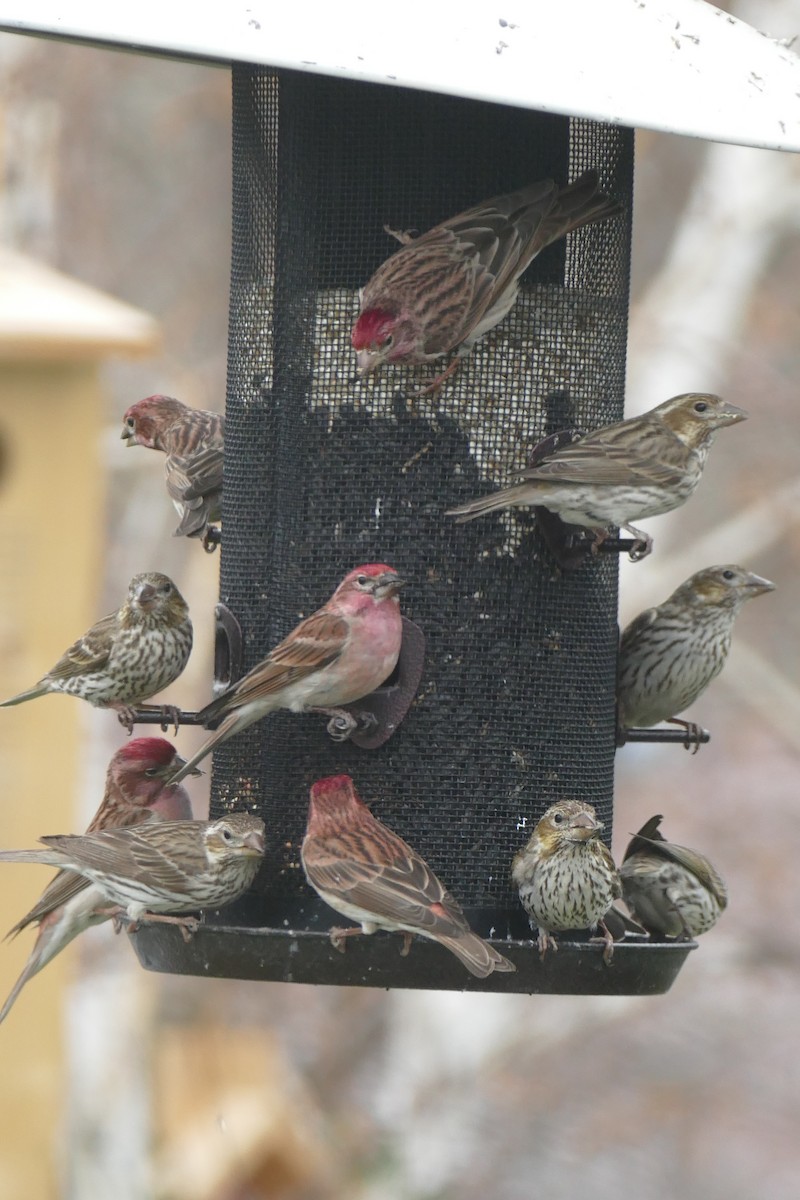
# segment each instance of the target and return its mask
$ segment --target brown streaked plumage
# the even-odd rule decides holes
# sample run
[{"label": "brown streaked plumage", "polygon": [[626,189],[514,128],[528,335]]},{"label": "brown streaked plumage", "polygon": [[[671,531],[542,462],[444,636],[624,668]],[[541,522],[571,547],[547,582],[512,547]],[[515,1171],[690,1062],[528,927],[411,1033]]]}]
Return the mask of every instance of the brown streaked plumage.
[{"label": "brown streaked plumage", "polygon": [[512,878],[518,888],[521,902],[530,919],[531,928],[537,928],[537,942],[541,959],[549,948],[558,949],[553,933],[568,930],[590,929],[593,933],[600,925],[604,932],[604,960],[610,961],[614,944],[603,923],[603,918],[615,899],[621,896],[620,879],[610,851],[600,839],[603,827],[591,805],[576,800],[563,800],[549,807],[540,820],[526,846],[513,857]]},{"label": "brown streaked plumage", "polygon": [[733,563],[707,567],[696,573],[678,587],[661,605],[642,611],[622,633],[619,656],[617,694],[619,724],[622,728],[651,726],[665,720],[684,725],[687,730],[687,742],[696,731],[693,723],[680,720],[677,715],[695,701],[723,668],[730,647],[735,619],[747,600],[775,589],[773,583]]},{"label": "brown streaked plumage", "polygon": [[632,521],[669,512],[684,503],[698,486],[716,430],[746,420],[747,413],[712,394],[688,393],[671,398],[648,412],[593,431],[580,440],[563,446],[547,459],[523,472],[519,483],[448,510],[461,523],[492,511],[518,506],[543,506],[567,522],[604,532],[610,525],[628,529],[648,550],[652,539],[631,525]]},{"label": "brown streaked plumage", "polygon": [[620,870],[624,900],[635,917],[650,933],[657,933],[672,938],[697,937],[711,929],[727,906],[727,891],[723,880],[708,859],[697,851],[667,841],[660,832],[661,815],[656,815],[647,821],[629,843]]},{"label": "brown streaked plumage", "polygon": [[65,652],[56,664],[31,688],[2,703],[0,707],[13,706],[53,692],[61,692],[77,696],[95,706],[115,709],[126,726],[131,729],[132,708],[167,687],[183,672],[191,652],[193,633],[187,605],[172,580],[157,571],[135,575],[129,585],[126,599],[121,608],[97,622]]},{"label": "brown streaked plumage", "polygon": [[[192,819],[189,798],[184,788],[165,783],[165,777],[184,763],[174,746],[162,738],[135,738],[115,753],[108,766],[103,799],[88,828],[87,834],[103,829],[128,827],[152,819],[173,821]],[[11,938],[35,922],[38,927],[36,940],[23,970],[0,1011],[0,1023],[4,1020],[25,984],[83,931],[108,918],[95,915],[95,910],[106,902],[103,893],[86,878],[63,869],[54,877],[32,909],[16,923],[6,936]]]},{"label": "brown streaked plumage", "polygon": [[[97,886],[107,901],[132,923],[172,919],[164,914],[181,914],[224,907],[238,898],[251,886],[264,854],[264,821],[248,814],[236,813],[215,821],[148,821],[134,827],[105,830],[83,835],[60,835],[41,838],[47,849],[0,851],[0,862],[35,862],[59,867],[76,872]],[[193,923],[177,917],[174,922],[188,929]]]},{"label": "brown streaked plumage", "polygon": [[470,929],[461,908],[425,862],[405,841],[375,818],[357,794],[351,778],[345,775],[318,780],[311,788],[307,828],[300,854],[309,884],[331,908],[359,924],[361,928],[331,930],[333,944],[340,944],[345,937],[372,933],[379,929],[406,934],[406,948],[413,933],[438,942],[453,953],[473,975],[484,978],[494,971],[514,971],[516,967]]},{"label": "brown streaked plumage", "polygon": [[562,189],[551,178],[485,201],[415,238],[389,230],[404,245],[378,268],[361,292],[360,313],[351,335],[361,375],[368,375],[385,363],[424,364],[456,350],[461,357],[508,314],[516,298],[519,278],[536,255],[552,242],[581,226],[604,219],[620,211],[620,206],[599,190],[597,171],[590,170]]},{"label": "brown streaked plumage", "polygon": [[221,521],[225,417],[211,411],[194,409],[171,397],[153,394],[128,408],[123,417],[122,439],[130,446],[139,445],[166,453],[165,472],[167,490],[182,520],[173,535],[202,538],[207,549],[214,547],[207,539],[209,525]]}]

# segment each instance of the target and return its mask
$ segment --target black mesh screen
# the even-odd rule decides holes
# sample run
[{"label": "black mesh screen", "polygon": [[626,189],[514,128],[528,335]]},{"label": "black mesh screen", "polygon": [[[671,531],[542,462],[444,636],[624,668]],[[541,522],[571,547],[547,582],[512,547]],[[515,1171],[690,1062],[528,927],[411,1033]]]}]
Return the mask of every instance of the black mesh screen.
[{"label": "black mesh screen", "polygon": [[[323,717],[275,714],[226,744],[215,756],[212,812],[251,803],[266,819],[270,850],[258,884],[258,924],[277,924],[308,894],[299,862],[309,783],[326,774],[349,772],[377,813],[420,851],[468,908],[482,933],[508,919],[527,927],[508,881],[510,858],[544,808],[556,798],[576,795],[594,803],[611,830],[617,570],[612,556],[594,558],[572,574],[560,575],[540,540],[530,513],[490,516],[460,527],[442,516],[445,509],[513,476],[542,436],[568,426],[594,427],[622,416],[633,152],[630,131],[453,97],[258,68],[234,69],[234,237],[221,596],[242,623],[247,669],[329,596],[346,571],[363,562],[386,561],[411,582],[401,596],[403,611],[421,626],[428,640],[425,670],[416,702],[396,736],[375,753],[329,740]],[[603,187],[625,203],[625,216],[582,230],[545,251],[532,265],[512,316],[486,337],[439,393],[408,399],[430,373],[385,369],[374,381],[358,382],[348,336],[358,308],[357,289],[396,246],[381,227],[423,230],[487,197],[551,175],[564,184],[590,165],[599,168]]]}]

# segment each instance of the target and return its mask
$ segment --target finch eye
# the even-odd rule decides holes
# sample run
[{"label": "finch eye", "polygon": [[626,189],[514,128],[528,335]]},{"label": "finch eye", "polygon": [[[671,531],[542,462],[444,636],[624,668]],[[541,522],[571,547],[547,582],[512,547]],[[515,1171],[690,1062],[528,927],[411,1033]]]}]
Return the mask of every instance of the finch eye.
[{"label": "finch eye", "polygon": [[161,586],[161,591],[165,594],[169,594],[172,590],[172,584],[167,582]]},{"label": "finch eye", "polygon": [[158,768],[152,767],[145,770],[144,774],[148,777],[155,777],[158,772]]},{"label": "finch eye", "polygon": [[726,570],[722,573],[724,580],[733,580],[735,576],[733,570]]},{"label": "finch eye", "polygon": [[698,401],[694,406],[694,410],[698,413],[704,413],[708,408],[707,402],[703,401]]},{"label": "finch eye", "polygon": [[126,424],[129,428],[133,429],[135,425],[135,421],[133,417],[127,417]]},{"label": "finch eye", "polygon": [[559,825],[563,823],[564,817],[562,813],[556,812],[553,816],[553,820],[554,824]]},{"label": "finch eye", "polygon": [[221,832],[222,837],[225,842],[229,843],[233,840],[233,836],[230,830],[226,827],[224,827]]},{"label": "finch eye", "polygon": [[361,575],[357,577],[356,583],[361,587],[366,587],[368,583],[368,579],[365,575]]}]

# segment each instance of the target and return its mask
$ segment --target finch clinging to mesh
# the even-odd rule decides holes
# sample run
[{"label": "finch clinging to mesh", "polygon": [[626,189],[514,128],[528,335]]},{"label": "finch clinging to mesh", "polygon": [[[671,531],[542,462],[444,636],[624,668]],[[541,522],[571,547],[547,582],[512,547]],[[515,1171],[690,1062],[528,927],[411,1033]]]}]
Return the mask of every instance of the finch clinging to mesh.
[{"label": "finch clinging to mesh", "polygon": [[624,900],[637,920],[650,932],[655,932],[671,938],[696,937],[712,928],[727,905],[727,892],[724,882],[708,859],[697,851],[667,841],[659,831],[662,815],[656,815],[646,822],[629,843],[620,870]]},{"label": "finch clinging to mesh", "polygon": [[[517,191],[494,197],[442,223],[417,238],[385,228],[404,245],[376,270],[360,294],[360,312],[351,335],[361,375],[368,375],[385,363],[426,364],[456,350],[461,358],[511,310],[517,295],[519,278],[543,248],[580,226],[604,219],[618,212],[620,206],[599,190],[597,172],[590,169],[564,189],[548,178]],[[455,368],[455,363],[431,385],[437,384]]]},{"label": "finch clinging to mesh", "polygon": [[602,921],[613,901],[621,896],[620,878],[610,852],[600,838],[603,827],[591,805],[576,800],[564,800],[552,805],[542,816],[526,846],[513,857],[512,878],[518,888],[521,902],[530,919],[531,927],[537,929],[539,951],[542,960],[548,948],[558,949],[552,933],[570,930],[604,928],[604,960],[610,961],[614,944]]},{"label": "finch clinging to mesh", "polygon": [[715,395],[689,392],[672,398],[646,413],[593,431],[580,440],[562,446],[548,458],[523,472],[520,482],[447,511],[461,523],[495,510],[519,506],[541,506],[560,516],[567,523],[592,528],[602,536],[610,525],[628,529],[642,545],[639,558],[648,553],[653,539],[633,526],[632,521],[665,513],[682,505],[698,486],[716,430],[746,419],[746,413]]},{"label": "finch clinging to mesh", "polygon": [[121,608],[97,622],[65,652],[56,664],[31,688],[2,703],[0,707],[13,706],[52,692],[64,692],[86,700],[94,706],[117,709],[121,720],[130,730],[133,719],[132,711],[135,706],[164,689],[183,672],[191,652],[193,632],[187,605],[174,583],[162,573],[150,572],[134,576],[129,585],[126,599]]},{"label": "finch clinging to mesh", "polygon": [[679,586],[661,605],[643,611],[624,630],[620,644],[617,693],[619,723],[622,728],[651,726],[665,720],[685,726],[688,738],[697,734],[697,727],[675,716],[696,700],[723,668],[730,646],[735,621],[745,601],[775,589],[773,583],[733,563],[702,569]]},{"label": "finch clinging to mesh", "polygon": [[388,678],[397,663],[402,640],[402,621],[397,594],[405,582],[386,564],[367,564],[350,571],[324,606],[305,619],[264,659],[198,714],[204,724],[221,719],[220,726],[173,779],[180,780],[215,747],[275,710],[288,709],[293,712],[320,711],[333,716],[346,715],[341,708],[370,694]]},{"label": "finch clinging to mesh", "polygon": [[0,851],[0,862],[32,862],[56,866],[76,873],[97,887],[108,904],[103,915],[128,919],[132,929],[141,923],[160,921],[173,923],[186,930],[196,928],[196,920],[174,915],[221,908],[238,899],[252,884],[264,854],[264,821],[249,814],[235,813],[214,821],[147,821],[133,827],[103,830],[82,835],[59,835],[40,838],[46,849]]},{"label": "finch clinging to mesh", "polygon": [[122,437],[131,446],[139,445],[166,453],[165,471],[167,491],[182,519],[173,536],[202,537],[205,549],[214,549],[208,538],[208,526],[221,520],[224,440],[224,417],[214,412],[194,409],[173,398],[161,395],[154,395],[145,398],[128,408],[124,415]]},{"label": "finch clinging to mesh", "polygon": [[[135,738],[112,756],[107,770],[104,794],[100,805],[87,830],[90,834],[103,829],[127,827],[152,819],[174,821],[191,819],[192,813],[188,795],[183,787],[165,783],[165,777],[183,764],[173,745],[161,738]],[[36,941],[23,970],[0,1012],[0,1022],[4,1020],[24,985],[75,938],[90,926],[107,919],[92,914],[106,903],[103,893],[86,879],[72,872],[60,871],[49,884],[34,907],[16,923],[7,936],[14,936],[33,923],[38,925]]]},{"label": "finch clinging to mesh", "polygon": [[346,937],[373,933],[379,929],[406,934],[406,953],[413,933],[438,942],[457,956],[473,975],[484,978],[494,971],[515,971],[514,965],[470,929],[461,908],[421,857],[403,840],[374,817],[358,795],[349,775],[318,780],[311,788],[307,829],[300,852],[308,883],[334,911],[359,924],[355,928],[331,929],[331,941],[340,947]]}]

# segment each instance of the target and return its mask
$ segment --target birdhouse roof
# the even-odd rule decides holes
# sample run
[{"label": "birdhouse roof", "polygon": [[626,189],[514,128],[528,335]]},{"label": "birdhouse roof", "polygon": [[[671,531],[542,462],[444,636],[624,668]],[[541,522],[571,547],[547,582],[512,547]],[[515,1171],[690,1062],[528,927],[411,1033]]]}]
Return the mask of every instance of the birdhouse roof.
[{"label": "birdhouse roof", "polygon": [[800,151],[800,59],[790,48],[702,0],[460,0],[409,0],[393,9],[363,0],[302,0],[288,5],[269,0],[239,0],[202,5],[182,0],[156,4],[151,0],[101,5],[92,0],[7,0],[0,28],[210,62],[250,62],[457,95],[720,141]]},{"label": "birdhouse roof", "polygon": [[5,360],[31,357],[69,359],[101,358],[113,353],[130,355],[152,353],[159,343],[159,324],[150,315],[40,263],[3,248],[0,252],[0,359]]}]

